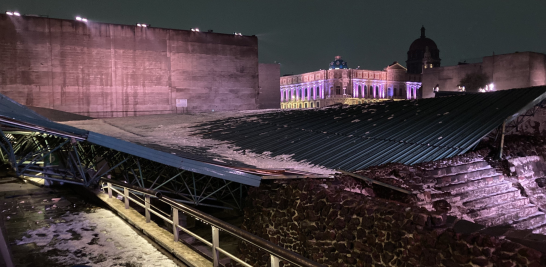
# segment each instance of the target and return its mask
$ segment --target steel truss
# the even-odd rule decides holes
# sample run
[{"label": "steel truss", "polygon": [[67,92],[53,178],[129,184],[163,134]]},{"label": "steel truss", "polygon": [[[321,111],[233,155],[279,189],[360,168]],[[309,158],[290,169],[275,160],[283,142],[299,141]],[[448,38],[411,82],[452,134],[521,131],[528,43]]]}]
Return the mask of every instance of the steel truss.
[{"label": "steel truss", "polygon": [[83,138],[79,140],[75,138],[59,136],[40,132],[4,130],[0,130],[0,152],[3,161],[10,164],[18,176],[24,176],[82,185],[90,187],[97,185],[100,178],[105,177],[132,185],[160,192],[175,199],[179,202],[200,206],[207,206],[232,209],[242,209],[243,192],[247,189],[245,185],[231,181],[187,171],[121,152],[105,147],[87,142]]}]

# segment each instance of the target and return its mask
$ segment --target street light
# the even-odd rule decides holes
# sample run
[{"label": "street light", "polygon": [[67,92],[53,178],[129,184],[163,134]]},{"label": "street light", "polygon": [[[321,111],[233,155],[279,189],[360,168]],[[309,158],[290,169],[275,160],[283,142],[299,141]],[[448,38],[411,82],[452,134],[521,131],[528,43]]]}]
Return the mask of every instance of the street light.
[{"label": "street light", "polygon": [[10,16],[21,16],[21,14],[19,12],[15,11],[6,11],[6,14]]}]

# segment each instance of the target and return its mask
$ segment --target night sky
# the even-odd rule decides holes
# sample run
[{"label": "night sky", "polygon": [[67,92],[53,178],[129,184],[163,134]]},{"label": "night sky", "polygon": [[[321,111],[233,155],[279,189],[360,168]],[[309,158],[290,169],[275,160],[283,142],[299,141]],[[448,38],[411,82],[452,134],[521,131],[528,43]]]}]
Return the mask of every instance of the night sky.
[{"label": "night sky", "polygon": [[16,10],[23,14],[47,15],[53,18],[73,19],[77,14],[86,17],[91,21],[121,24],[149,23],[154,27],[181,29],[197,27],[204,31],[211,29],[221,33],[241,32],[245,35],[257,35],[259,39],[259,56],[262,63],[281,62],[281,74],[295,74],[327,68],[329,63],[337,55],[341,55],[348,63],[350,68],[373,69],[382,69],[396,60],[405,65],[406,53],[412,41],[420,36],[421,24],[427,28],[426,35],[435,41],[439,48],[443,66],[454,65],[463,60],[473,62],[486,55],[509,53],[517,51],[532,51],[546,53],[546,1],[474,1],[426,1],[422,0],[380,1],[328,1],[272,0],[205,1],[159,0],[155,1],[133,0],[86,0],[3,0],[0,4],[0,11]]}]

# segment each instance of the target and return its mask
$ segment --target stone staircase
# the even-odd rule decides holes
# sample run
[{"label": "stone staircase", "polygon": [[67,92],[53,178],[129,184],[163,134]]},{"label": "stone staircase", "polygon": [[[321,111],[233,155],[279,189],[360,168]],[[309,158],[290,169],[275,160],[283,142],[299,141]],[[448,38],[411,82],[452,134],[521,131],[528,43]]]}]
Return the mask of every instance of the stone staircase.
[{"label": "stone staircase", "polygon": [[434,202],[444,200],[452,206],[447,214],[487,226],[510,225],[518,230],[531,229],[535,233],[546,234],[546,215],[535,205],[515,187],[511,181],[507,181],[504,176],[493,168],[485,161],[478,161],[466,164],[430,170],[424,174],[430,188],[430,198],[426,203],[422,201],[421,205],[431,209]]}]

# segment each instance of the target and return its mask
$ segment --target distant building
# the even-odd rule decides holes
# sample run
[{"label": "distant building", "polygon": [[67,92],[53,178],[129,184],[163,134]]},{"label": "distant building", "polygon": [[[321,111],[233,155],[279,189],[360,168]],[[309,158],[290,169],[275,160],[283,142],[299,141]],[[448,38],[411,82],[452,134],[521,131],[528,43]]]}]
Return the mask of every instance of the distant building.
[{"label": "distant building", "polygon": [[439,56],[439,50],[435,42],[431,39],[425,36],[425,29],[423,26],[421,29],[421,37],[413,41],[407,53],[407,72],[410,74],[421,74],[424,69],[428,69],[433,68],[440,67],[441,60]]},{"label": "distant building", "polygon": [[347,62],[343,61],[338,55],[333,62],[331,62],[328,70],[322,70],[296,75],[284,76],[280,78],[281,108],[285,109],[298,108],[309,108],[322,107],[338,103],[345,104],[357,104],[374,101],[381,101],[391,99],[413,99],[420,98],[419,88],[421,87],[420,79],[419,75],[415,76],[413,81],[406,72],[406,68],[396,62],[390,65],[383,70],[368,70],[352,69],[348,68]]},{"label": "distant building", "polygon": [[434,41],[425,36],[425,28],[421,27],[421,37],[412,42],[408,51],[407,68],[395,62],[383,70],[362,70],[349,68],[348,63],[338,56],[330,64],[327,70],[323,70],[296,75],[284,76],[280,78],[281,108],[307,108],[322,107],[338,103],[347,104],[357,104],[372,101],[381,101],[391,99],[414,99],[422,97],[421,82],[423,70],[440,67],[439,49]]},{"label": "distant building", "polygon": [[489,79],[495,90],[503,90],[536,86],[546,85],[546,54],[531,52],[517,52],[515,53],[489,56],[483,57],[482,62],[470,64],[464,63],[453,66],[437,67],[424,69],[422,76],[422,93],[423,98],[430,98],[435,96],[434,89],[436,86],[441,93],[447,91],[459,91],[460,82],[467,74],[474,73],[484,73]]}]

